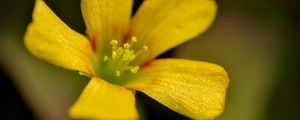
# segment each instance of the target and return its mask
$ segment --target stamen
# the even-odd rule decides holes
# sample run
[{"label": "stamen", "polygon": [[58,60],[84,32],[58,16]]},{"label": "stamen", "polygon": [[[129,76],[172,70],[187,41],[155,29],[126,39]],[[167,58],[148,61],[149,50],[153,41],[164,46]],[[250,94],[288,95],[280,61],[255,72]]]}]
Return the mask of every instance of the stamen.
[{"label": "stamen", "polygon": [[117,40],[113,40],[109,43],[112,45],[113,50],[115,50],[118,46],[118,41]]},{"label": "stamen", "polygon": [[[122,76],[125,76],[129,71],[133,74],[137,73],[139,69],[139,66],[133,66],[129,65],[133,63],[130,63],[138,56],[149,49],[148,46],[144,45],[143,48],[136,51],[133,48],[132,50],[133,43],[135,43],[137,42],[137,38],[133,36],[130,42],[122,44],[122,45],[116,40],[111,40],[110,44],[112,45],[111,54],[111,56],[104,55],[103,57],[103,61],[106,62],[104,66],[105,69],[108,73],[108,75],[113,75],[120,78],[121,74],[126,74]],[[107,73],[102,73],[105,74]]]},{"label": "stamen", "polygon": [[147,53],[148,49],[149,51],[148,46],[144,45],[143,48]]},{"label": "stamen", "polygon": [[105,55],[103,59],[105,62],[109,60],[109,57]]},{"label": "stamen", "polygon": [[118,44],[118,41],[113,39],[110,43],[110,44],[114,46]]},{"label": "stamen", "polygon": [[112,53],[112,58],[115,59],[117,55],[117,53],[118,52],[114,51]]},{"label": "stamen", "polygon": [[120,77],[121,73],[118,69],[116,72],[116,76],[119,77]]},{"label": "stamen", "polygon": [[134,35],[131,39],[132,44],[133,43],[137,42],[137,39]]},{"label": "stamen", "polygon": [[123,47],[126,49],[128,49],[132,46],[130,44],[126,43],[124,45],[123,43]]},{"label": "stamen", "polygon": [[133,74],[137,73],[138,69],[139,71],[139,66],[134,66],[136,67],[132,67],[130,70]]}]

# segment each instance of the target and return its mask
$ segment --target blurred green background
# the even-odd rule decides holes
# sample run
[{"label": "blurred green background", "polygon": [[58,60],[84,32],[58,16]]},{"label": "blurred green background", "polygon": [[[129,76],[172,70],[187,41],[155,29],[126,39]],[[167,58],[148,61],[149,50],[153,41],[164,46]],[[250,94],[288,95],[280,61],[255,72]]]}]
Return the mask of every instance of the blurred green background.
[{"label": "blurred green background", "polygon": [[[159,57],[175,57],[212,62],[223,66],[229,74],[230,82],[227,94],[225,112],[216,120],[295,120],[299,119],[300,109],[300,81],[300,58],[299,60],[300,45],[299,2],[295,0],[266,0],[262,1],[258,0],[247,1],[239,0],[223,0],[217,1],[218,7],[218,14],[214,23],[207,32],[190,41],[183,44],[167,52]],[[38,60],[30,55],[25,49],[23,45],[23,36],[27,26],[31,20],[31,14],[35,0],[11,0],[7,1],[1,0],[0,9],[0,56],[1,86],[0,119],[43,119],[47,120],[68,119],[67,114],[67,110],[80,94],[83,88],[89,80],[86,77],[80,76],[76,72],[63,69],[49,64],[43,61]],[[84,25],[80,10],[80,0],[45,0],[46,2],[57,15],[72,28],[79,32],[84,33]],[[187,119],[186,118],[172,111],[141,93],[137,93],[138,108],[142,115],[142,118],[149,119]],[[135,9],[143,0],[135,0]]]}]

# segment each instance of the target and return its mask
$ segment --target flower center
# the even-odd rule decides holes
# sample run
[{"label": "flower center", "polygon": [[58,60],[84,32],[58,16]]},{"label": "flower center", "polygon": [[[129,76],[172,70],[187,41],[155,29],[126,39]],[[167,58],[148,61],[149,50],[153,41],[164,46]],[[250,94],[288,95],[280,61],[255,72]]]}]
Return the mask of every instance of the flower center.
[{"label": "flower center", "polygon": [[135,58],[144,52],[148,52],[148,47],[143,45],[143,49],[139,50],[140,51],[135,51],[132,49],[132,45],[137,42],[137,38],[136,37],[132,37],[129,43],[120,44],[117,40],[111,40],[110,44],[111,44],[112,47],[110,55],[104,55],[102,58],[101,63],[101,68],[97,75],[111,83],[119,85],[123,85],[128,82],[129,78],[134,74],[138,72],[139,68],[139,66],[138,65],[134,65],[132,62]]}]

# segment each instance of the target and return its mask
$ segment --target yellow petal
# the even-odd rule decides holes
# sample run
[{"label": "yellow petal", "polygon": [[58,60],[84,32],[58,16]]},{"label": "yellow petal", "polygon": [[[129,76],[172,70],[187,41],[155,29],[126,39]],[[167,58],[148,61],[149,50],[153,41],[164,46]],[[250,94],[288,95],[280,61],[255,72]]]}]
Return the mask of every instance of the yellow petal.
[{"label": "yellow petal", "polygon": [[88,34],[90,38],[93,42],[97,48],[97,50],[102,49],[99,52],[110,50],[111,46],[110,47],[109,43],[112,39],[119,40],[123,39],[127,32],[131,15],[132,4],[132,0],[81,0],[81,6],[82,12],[87,29]]},{"label": "yellow petal", "polygon": [[156,60],[143,68],[137,75],[135,79],[126,85],[127,88],[134,89],[138,90],[146,94],[164,105],[177,112],[187,116],[194,119],[212,119],[219,115],[223,111],[226,93],[226,89],[228,84],[228,79],[227,74],[222,67],[217,65],[205,62],[187,60],[179,59],[160,59]]},{"label": "yellow petal", "polygon": [[82,35],[74,31],[61,21],[45,3],[41,0],[36,0],[36,1],[32,16],[33,21],[28,27],[24,38],[25,40],[25,45],[28,50],[35,56],[39,58],[47,61],[53,64],[66,68],[83,72],[90,74],[93,74],[91,70],[91,60],[93,56],[93,52],[89,41]]},{"label": "yellow petal", "polygon": [[148,46],[149,52],[141,56],[137,61],[138,62],[148,61],[154,58],[163,52],[184,42],[192,38],[205,31],[210,25],[214,19],[216,14],[216,5],[214,0],[145,0],[141,7],[133,18],[131,22],[131,29],[132,35],[137,37],[139,46],[136,46],[137,49],[141,48],[145,45]]},{"label": "yellow petal", "polygon": [[123,87],[113,85],[105,81],[98,78],[93,78],[88,84],[81,95],[77,102],[72,106],[69,112],[69,113],[72,118],[79,119],[101,119],[105,120],[118,119],[124,119],[128,120],[137,119],[138,117],[135,104],[135,98],[133,92]]}]

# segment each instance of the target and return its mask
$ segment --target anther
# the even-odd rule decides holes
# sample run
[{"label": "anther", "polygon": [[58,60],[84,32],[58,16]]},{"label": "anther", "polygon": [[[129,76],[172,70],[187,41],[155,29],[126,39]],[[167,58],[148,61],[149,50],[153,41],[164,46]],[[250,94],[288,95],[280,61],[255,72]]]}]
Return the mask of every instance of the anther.
[{"label": "anther", "polygon": [[118,69],[116,72],[116,76],[119,77],[120,77],[121,73]]},{"label": "anther", "polygon": [[109,60],[109,57],[105,55],[103,59],[105,62]]},{"label": "anther", "polygon": [[134,66],[136,67],[132,67],[130,70],[131,72],[135,74],[135,72],[136,74],[139,69],[139,66]]},{"label": "anther", "polygon": [[134,35],[131,39],[132,44],[133,43],[137,42],[137,39]]},{"label": "anther", "polygon": [[113,45],[117,45],[118,43],[118,41],[116,40],[111,40],[110,44]]},{"label": "anther", "polygon": [[131,47],[130,44],[126,43],[124,45],[123,43],[123,47],[126,49],[129,49]]},{"label": "anther", "polygon": [[113,51],[112,53],[112,57],[114,60],[117,55],[117,52],[115,51]]},{"label": "anther", "polygon": [[112,45],[113,50],[117,48],[118,44],[118,41],[117,40],[113,40],[109,43]]},{"label": "anther", "polygon": [[144,45],[143,48],[147,53],[148,50],[148,46]]}]

